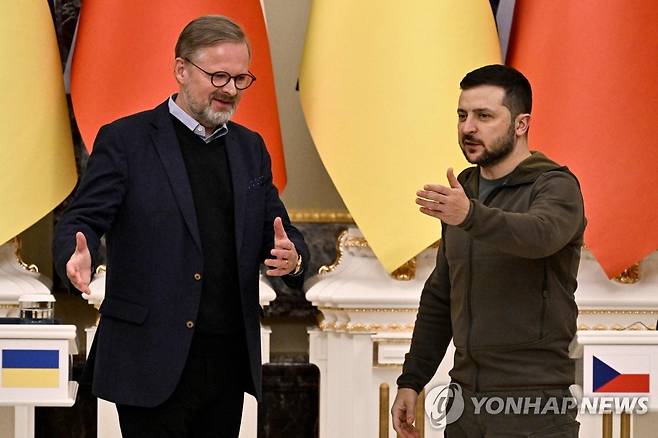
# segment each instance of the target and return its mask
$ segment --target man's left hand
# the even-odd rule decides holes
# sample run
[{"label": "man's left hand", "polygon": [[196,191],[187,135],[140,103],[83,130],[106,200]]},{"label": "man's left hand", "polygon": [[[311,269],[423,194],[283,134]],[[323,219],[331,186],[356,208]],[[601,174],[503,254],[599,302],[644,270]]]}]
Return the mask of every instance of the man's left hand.
[{"label": "man's left hand", "polygon": [[424,186],[422,190],[417,191],[416,203],[421,206],[420,211],[425,214],[439,219],[450,225],[459,225],[465,220],[469,212],[470,206],[470,202],[463,189],[454,174],[452,168],[448,168],[447,175],[450,187],[437,184],[428,184]]},{"label": "man's left hand", "polygon": [[283,226],[281,218],[276,217],[273,224],[274,230],[274,247],[271,251],[271,255],[276,258],[266,259],[264,263],[270,268],[265,272],[269,276],[281,276],[289,274],[295,270],[298,259],[298,254],[294,244],[288,237]]}]

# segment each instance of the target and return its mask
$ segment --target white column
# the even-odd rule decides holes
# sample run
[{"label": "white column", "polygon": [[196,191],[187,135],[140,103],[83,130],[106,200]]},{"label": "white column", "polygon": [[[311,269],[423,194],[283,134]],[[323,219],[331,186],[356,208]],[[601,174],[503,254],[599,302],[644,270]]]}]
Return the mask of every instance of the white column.
[{"label": "white column", "polygon": [[15,428],[14,437],[17,438],[34,438],[35,431],[34,424],[34,417],[35,407],[28,405],[19,405],[14,407],[14,430]]},{"label": "white column", "polygon": [[[390,400],[395,396],[395,381],[400,372],[404,354],[408,348],[422,285],[432,269],[435,250],[430,250],[418,257],[414,278],[407,280],[396,279],[387,274],[377,260],[358,230],[353,228],[339,238],[340,262],[328,268],[327,272],[308,281],[306,298],[319,308],[324,318],[319,327],[309,329],[309,360],[320,369],[320,438],[377,437],[379,424],[379,385],[386,382],[391,389]],[[395,361],[379,364],[374,356],[376,343],[386,342],[393,337],[391,343],[397,350]],[[390,437],[395,438],[395,434],[390,427]]]},{"label": "white column", "polygon": [[316,365],[319,370],[320,379],[319,402],[319,437],[324,438],[328,436],[326,431],[327,419],[327,392],[325,388],[323,380],[327,378],[329,374],[328,370],[327,351],[328,337],[326,333],[316,327],[312,327],[308,329],[309,339],[309,362]]}]

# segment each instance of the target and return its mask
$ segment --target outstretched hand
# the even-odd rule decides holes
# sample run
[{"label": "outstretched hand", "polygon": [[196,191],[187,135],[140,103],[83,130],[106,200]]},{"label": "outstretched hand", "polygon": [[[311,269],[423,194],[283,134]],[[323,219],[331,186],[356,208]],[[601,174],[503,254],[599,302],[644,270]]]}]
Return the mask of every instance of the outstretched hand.
[{"label": "outstretched hand", "polygon": [[91,292],[89,286],[91,279],[91,256],[87,244],[85,235],[81,232],[77,232],[75,237],[76,239],[76,246],[75,251],[66,264],[66,273],[68,278],[74,287],[84,293],[89,295]]},{"label": "outstretched hand", "polygon": [[274,247],[271,251],[272,258],[266,259],[264,263],[270,268],[265,273],[270,276],[281,276],[286,275],[295,270],[298,259],[298,254],[294,244],[288,237],[283,226],[282,219],[278,217],[273,221],[274,233]]},{"label": "outstretched hand", "polygon": [[458,225],[462,223],[468,215],[470,208],[470,201],[454,174],[452,168],[448,168],[447,175],[450,187],[437,184],[428,184],[424,186],[422,190],[417,191],[416,203],[421,206],[420,211],[425,214],[439,219],[450,225]]}]

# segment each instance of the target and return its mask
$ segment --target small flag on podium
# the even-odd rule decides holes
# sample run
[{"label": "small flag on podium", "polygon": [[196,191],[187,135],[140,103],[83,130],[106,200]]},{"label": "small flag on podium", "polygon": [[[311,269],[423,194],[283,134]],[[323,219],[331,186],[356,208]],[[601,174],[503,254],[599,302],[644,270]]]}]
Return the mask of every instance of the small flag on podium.
[{"label": "small flag on podium", "polygon": [[54,350],[2,349],[2,370],[0,387],[7,388],[57,388],[59,385],[59,350]]},{"label": "small flag on podium", "polygon": [[593,392],[598,393],[650,393],[650,358],[645,356],[613,356],[599,357],[593,356]]}]

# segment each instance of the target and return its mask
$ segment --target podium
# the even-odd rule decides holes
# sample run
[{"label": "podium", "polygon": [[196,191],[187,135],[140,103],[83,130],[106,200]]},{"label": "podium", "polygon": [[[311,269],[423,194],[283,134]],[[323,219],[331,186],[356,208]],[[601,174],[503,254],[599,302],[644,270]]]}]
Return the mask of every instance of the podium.
[{"label": "podium", "polygon": [[75,402],[78,387],[78,383],[70,380],[71,362],[70,354],[77,354],[76,335],[76,327],[72,325],[42,324],[0,324],[0,363],[2,367],[0,373],[0,406],[13,406],[15,414],[14,438],[34,438],[34,406],[48,406],[71,407]]},{"label": "podium", "polygon": [[631,434],[633,413],[650,415],[658,410],[658,331],[650,330],[582,330],[577,332],[570,349],[570,356],[577,360],[577,383],[582,389],[583,404],[586,398],[590,406],[608,411],[603,416],[602,437],[611,438],[613,429],[613,414],[619,414],[621,423],[619,429],[621,438],[628,438],[642,434]]}]

